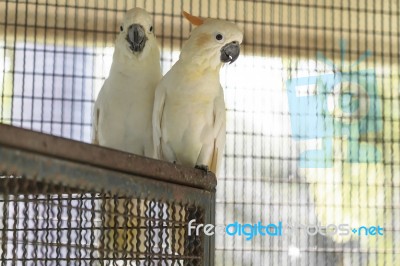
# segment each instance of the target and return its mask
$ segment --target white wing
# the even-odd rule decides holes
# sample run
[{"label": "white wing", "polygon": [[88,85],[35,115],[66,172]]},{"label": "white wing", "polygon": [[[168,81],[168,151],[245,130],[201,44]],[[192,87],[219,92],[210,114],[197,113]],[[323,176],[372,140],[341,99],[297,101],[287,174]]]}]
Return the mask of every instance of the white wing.
[{"label": "white wing", "polygon": [[165,87],[161,85],[161,82],[160,85],[156,88],[155,95],[154,103],[152,120],[153,128],[153,139],[154,153],[156,157],[156,158],[161,159],[163,158],[162,151],[162,144],[161,146],[162,136],[161,128],[162,124],[162,118],[165,104],[166,96],[166,91]]}]

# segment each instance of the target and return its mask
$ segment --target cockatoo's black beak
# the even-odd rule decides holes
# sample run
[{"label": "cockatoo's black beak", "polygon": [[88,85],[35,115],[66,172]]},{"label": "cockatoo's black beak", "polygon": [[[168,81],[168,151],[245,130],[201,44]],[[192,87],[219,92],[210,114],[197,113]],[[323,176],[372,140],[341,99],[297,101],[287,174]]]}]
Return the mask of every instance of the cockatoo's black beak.
[{"label": "cockatoo's black beak", "polygon": [[137,24],[132,24],[128,29],[128,33],[126,38],[128,42],[130,45],[130,49],[135,52],[140,52],[144,49],[147,39],[144,28],[141,25]]},{"label": "cockatoo's black beak", "polygon": [[221,52],[220,60],[224,63],[228,63],[229,62],[230,64],[234,62],[239,56],[240,52],[240,47],[239,42],[235,41],[225,45],[222,47],[220,52]]}]

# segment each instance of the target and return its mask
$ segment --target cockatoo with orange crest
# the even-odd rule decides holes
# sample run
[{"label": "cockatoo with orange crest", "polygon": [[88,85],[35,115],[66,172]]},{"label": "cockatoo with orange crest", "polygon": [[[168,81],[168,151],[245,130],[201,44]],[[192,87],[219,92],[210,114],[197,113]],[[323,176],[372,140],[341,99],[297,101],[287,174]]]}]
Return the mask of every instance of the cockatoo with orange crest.
[{"label": "cockatoo with orange crest", "polygon": [[219,74],[221,67],[224,63],[232,63],[237,59],[240,53],[240,45],[243,38],[243,34],[239,27],[230,22],[210,18],[204,19],[183,12],[184,16],[196,27],[191,33],[189,38],[183,45],[179,60],[163,78],[156,89],[153,116],[153,131],[154,145],[159,158],[180,164],[212,171],[217,173],[224,152],[226,128],[226,121],[224,95],[220,80]]},{"label": "cockatoo with orange crest", "polygon": [[155,89],[162,76],[160,64],[160,53],[154,33],[152,17],[144,10],[140,8],[133,8],[127,12],[120,28],[120,32],[116,41],[110,73],[99,94],[94,107],[92,123],[92,142],[99,145],[154,158],[152,131],[152,115]]}]

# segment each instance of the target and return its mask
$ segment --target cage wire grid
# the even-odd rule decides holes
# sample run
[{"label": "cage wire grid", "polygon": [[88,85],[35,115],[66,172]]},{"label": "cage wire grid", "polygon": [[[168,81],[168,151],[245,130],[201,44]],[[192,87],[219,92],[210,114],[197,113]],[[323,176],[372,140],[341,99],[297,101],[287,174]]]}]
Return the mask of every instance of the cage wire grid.
[{"label": "cage wire grid", "polygon": [[[187,186],[177,185],[173,186],[165,181],[173,182],[174,177],[167,174],[158,175],[158,180],[151,179],[151,172],[147,172],[148,176],[143,177],[137,167],[132,170],[138,174],[127,174],[132,164],[147,164],[146,159],[134,158],[128,161],[124,153],[107,150],[107,154],[119,161],[119,166],[110,169],[110,165],[116,164],[108,159],[98,160],[99,154],[106,151],[80,143],[29,133],[11,128],[5,129],[1,125],[0,132],[13,134],[23,138],[34,135],[38,141],[54,148],[44,149],[28,141],[23,142],[17,149],[13,148],[17,138],[13,137],[8,138],[9,142],[4,148],[4,138],[0,139],[1,172],[0,187],[2,192],[0,203],[2,210],[1,223],[1,265],[210,265],[209,259],[214,257],[209,252],[212,242],[200,235],[188,235],[187,228],[190,220],[194,225],[212,222],[214,192],[208,191],[211,186],[192,181],[193,185],[204,189]],[[80,161],[69,160],[68,152],[61,152],[56,148],[72,146],[71,151],[82,150]],[[169,168],[159,162],[158,166],[165,173],[183,174],[173,167]],[[203,176],[202,178],[215,185],[214,176]],[[93,167],[89,161],[95,161],[101,167]]]},{"label": "cage wire grid", "polygon": [[87,188],[81,191],[60,184],[44,183],[19,177],[10,177],[2,180],[2,190],[9,192],[2,197],[1,204],[3,210],[2,223],[2,250],[1,257],[2,265],[69,265],[73,264],[88,265],[202,265],[203,260],[201,256],[202,240],[196,236],[188,239],[185,235],[188,219],[195,219],[199,222],[204,222],[204,210],[195,205],[172,202],[162,202],[149,198],[142,199],[133,197],[117,196],[110,193],[88,193]]},{"label": "cage wire grid", "polygon": [[[204,17],[227,19],[238,24],[244,31],[245,38],[238,61],[221,69],[221,82],[224,89],[227,112],[227,138],[223,170],[218,179],[216,213],[216,224],[238,223],[281,223],[295,225],[292,233],[277,237],[254,237],[251,241],[239,236],[216,235],[215,265],[400,265],[400,225],[396,222],[400,217],[400,82],[399,75],[400,1],[330,1],[326,0],[266,1],[99,1],[38,0],[34,1],[0,1],[0,122],[85,142],[90,142],[91,114],[93,103],[108,73],[112,58],[113,46],[123,14],[134,6],[144,7],[154,18],[156,35],[161,49],[163,73],[167,72],[179,56],[179,51],[191,28],[181,15],[182,10]],[[380,225],[385,228],[384,236],[336,236],[308,235],[300,225],[326,225],[344,223],[355,227]],[[320,154],[307,152],[320,149],[331,151]],[[349,90],[345,96],[338,96],[343,89]]]}]

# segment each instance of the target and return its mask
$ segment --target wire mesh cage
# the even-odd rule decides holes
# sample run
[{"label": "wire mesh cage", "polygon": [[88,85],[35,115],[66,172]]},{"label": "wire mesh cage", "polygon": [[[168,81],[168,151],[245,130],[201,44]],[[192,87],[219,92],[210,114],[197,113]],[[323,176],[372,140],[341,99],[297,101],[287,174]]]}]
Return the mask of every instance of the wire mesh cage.
[{"label": "wire mesh cage", "polygon": [[[202,265],[201,239],[191,239],[185,237],[188,217],[190,211],[197,215],[199,223],[203,222],[201,209],[187,207],[179,204],[162,203],[152,200],[144,200],[113,196],[109,195],[83,192],[72,192],[65,188],[51,184],[37,182],[21,178],[7,177],[3,179],[3,195],[2,206],[3,210],[2,225],[2,265],[36,264],[53,265],[69,265],[73,264],[90,265],[118,264],[133,265],[146,265],[152,263],[166,265]],[[166,215],[168,208],[172,208],[170,215]]]},{"label": "wire mesh cage", "polygon": [[[84,146],[80,164],[67,159],[66,153],[35,148],[32,144],[32,139],[46,146],[69,146],[71,152],[76,152],[81,144],[59,139],[58,144],[48,136],[33,134],[13,128],[1,126],[0,132],[6,135],[14,135],[10,138],[1,138],[0,155],[1,228],[1,265],[210,265],[212,239],[201,235],[189,234],[188,229],[189,222],[194,225],[212,222],[214,193],[203,189],[180,185],[167,180],[155,180],[148,176],[144,177],[94,167],[84,164],[82,158],[89,158],[97,162],[91,152],[100,152]],[[114,160],[120,161],[125,159],[121,153],[113,153]],[[27,142],[14,141],[20,137],[26,138]],[[179,176],[179,172],[170,169],[169,172]],[[212,177],[203,176],[203,181]],[[96,164],[108,165],[103,161]],[[139,159],[138,164],[146,164]],[[129,160],[132,165],[132,158],[125,158]],[[197,182],[191,182],[195,187]],[[164,175],[157,174],[158,178]],[[162,170],[168,171],[168,167]]]},{"label": "wire mesh cage", "polygon": [[[116,261],[120,263],[137,265],[153,263],[172,264],[185,264],[200,265],[201,260],[201,240],[185,239],[183,218],[189,211],[182,206],[172,205],[171,219],[161,213],[168,208],[165,204],[153,201],[135,200],[137,204],[132,204],[132,198],[116,198],[109,195],[82,192],[78,194],[47,184],[26,181],[21,179],[16,182],[9,177],[4,180],[4,189],[5,195],[2,206],[4,214],[2,232],[2,262],[6,265],[14,265],[22,263],[28,263],[69,265],[77,263],[85,265],[100,265]],[[113,207],[125,211],[117,212],[106,206],[107,202],[113,202]],[[29,190],[23,190],[24,186],[37,191],[33,193]],[[174,244],[169,244],[169,235]],[[123,243],[117,243],[119,238]],[[141,212],[147,214],[141,216]]]},{"label": "wire mesh cage", "polygon": [[[239,59],[233,64],[223,68],[220,73],[227,110],[227,139],[222,172],[218,177],[215,212],[216,225],[269,223],[282,224],[287,230],[279,237],[256,235],[249,241],[242,235],[215,234],[215,265],[400,265],[400,205],[400,68],[400,4],[398,0],[380,1],[327,0],[267,1],[229,1],[169,0],[165,1],[38,0],[34,1],[0,1],[0,122],[85,142],[90,142],[91,114],[93,103],[110,69],[114,42],[124,13],[135,5],[146,9],[154,18],[154,29],[161,50],[163,74],[167,72],[179,56],[179,51],[192,28],[180,15],[185,10],[195,15],[230,20],[244,29],[244,41]],[[324,227],[331,224],[337,226],[346,225],[346,235],[308,232],[307,226]],[[172,215],[171,201],[156,207],[156,214]],[[359,229],[384,227],[384,235],[368,235]],[[117,204],[112,196],[106,200],[105,211]],[[102,198],[105,192],[89,190],[89,194]],[[127,198],[128,208],[138,203]],[[183,210],[189,214],[189,207],[179,206]],[[16,205],[7,209],[9,215]]]}]

